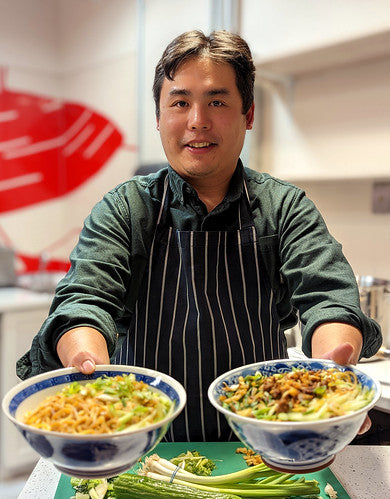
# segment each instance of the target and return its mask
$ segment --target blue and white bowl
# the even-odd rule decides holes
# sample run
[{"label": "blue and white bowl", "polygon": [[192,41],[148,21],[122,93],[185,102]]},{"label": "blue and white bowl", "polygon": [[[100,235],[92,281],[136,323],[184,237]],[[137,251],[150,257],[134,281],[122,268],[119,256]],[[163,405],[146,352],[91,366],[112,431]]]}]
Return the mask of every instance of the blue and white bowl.
[{"label": "blue and white bowl", "polygon": [[[376,403],[380,396],[380,386],[378,382],[356,368],[349,366],[340,366],[332,361],[313,359],[303,360],[278,360],[256,363],[240,367],[223,374],[213,381],[208,390],[208,397],[213,406],[225,416],[230,426],[239,439],[247,446],[262,456],[264,462],[270,467],[279,471],[296,473],[311,472],[327,467],[334,459],[335,455],[354,439],[368,412]],[[238,415],[222,407],[219,397],[224,394],[223,386],[237,384],[239,376],[254,375],[257,371],[266,376],[291,371],[293,367],[314,370],[326,369],[333,367],[354,372],[362,385],[374,390],[375,394],[372,401],[365,407],[351,414],[332,418],[308,422],[272,421],[256,419]]]},{"label": "blue and white bowl", "polygon": [[[154,448],[161,440],[167,431],[172,420],[176,418],[185,406],[186,400],[186,393],[182,385],[168,375],[149,369],[131,366],[113,365],[100,365],[92,375],[84,375],[74,368],[64,368],[35,376],[16,385],[5,395],[2,405],[4,413],[15,425],[34,450],[44,458],[52,462],[56,468],[67,475],[83,478],[102,478],[116,475],[129,469],[143,456]],[[60,391],[65,385],[75,381],[85,383],[104,375],[113,377],[114,375],[134,373],[136,379],[144,382],[166,395],[175,404],[172,412],[161,421],[146,427],[114,434],[86,435],[69,434],[38,429],[21,422],[23,415],[37,406],[43,399]]]}]

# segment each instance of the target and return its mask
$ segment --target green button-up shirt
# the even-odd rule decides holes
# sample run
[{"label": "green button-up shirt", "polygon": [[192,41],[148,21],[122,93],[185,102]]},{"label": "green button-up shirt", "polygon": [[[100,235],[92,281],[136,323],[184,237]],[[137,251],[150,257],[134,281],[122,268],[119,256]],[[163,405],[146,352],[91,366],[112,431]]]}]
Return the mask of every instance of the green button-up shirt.
[{"label": "green button-up shirt", "polygon": [[244,176],[246,180],[252,214],[261,252],[273,291],[282,330],[294,326],[298,316],[302,324],[303,352],[311,356],[311,336],[318,324],[334,321],[348,323],[360,329],[363,335],[362,356],[370,357],[379,349],[382,339],[378,324],[363,314],[359,305],[359,295],[354,273],[343,255],[341,246],[330,234],[322,217],[312,202],[301,189],[286,182],[243,167],[240,160],[225,198],[210,214],[199,199],[195,190],[169,166],[154,174],[134,177],[108,192],[94,208],[86,220],[77,245],[71,254],[71,269],[59,284],[47,319],[34,339],[30,351],[17,362],[17,373],[22,379],[61,366],[56,350],[57,341],[67,330],[80,326],[89,326],[97,329],[105,336],[110,355],[113,355],[121,334],[126,334],[135,305],[150,251],[162,198],[164,179],[168,174],[171,191],[170,214],[173,227],[180,230],[237,230],[237,213],[239,201],[244,192]]}]

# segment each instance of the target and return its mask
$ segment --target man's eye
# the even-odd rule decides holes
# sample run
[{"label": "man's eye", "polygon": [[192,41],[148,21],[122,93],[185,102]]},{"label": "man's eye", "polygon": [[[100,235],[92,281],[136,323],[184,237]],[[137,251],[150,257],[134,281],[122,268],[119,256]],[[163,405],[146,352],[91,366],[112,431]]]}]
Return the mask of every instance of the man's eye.
[{"label": "man's eye", "polygon": [[176,107],[183,108],[187,106],[187,103],[184,101],[178,101],[174,103],[174,107]]},{"label": "man's eye", "polygon": [[218,100],[215,100],[211,102],[211,106],[215,107],[219,107],[223,106],[223,102],[222,102]]}]

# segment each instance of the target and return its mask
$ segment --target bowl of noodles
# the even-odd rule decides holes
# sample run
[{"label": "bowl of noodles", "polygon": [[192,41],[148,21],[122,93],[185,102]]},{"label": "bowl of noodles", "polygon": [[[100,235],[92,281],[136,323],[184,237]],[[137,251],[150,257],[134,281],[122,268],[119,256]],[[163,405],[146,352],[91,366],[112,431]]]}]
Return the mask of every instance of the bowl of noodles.
[{"label": "bowl of noodles", "polygon": [[213,381],[208,390],[209,400],[218,411],[225,416],[230,426],[238,438],[248,447],[260,455],[266,464],[277,471],[297,473],[313,472],[325,468],[333,462],[335,455],[354,439],[368,412],[380,398],[380,385],[377,381],[352,366],[341,366],[329,360],[313,359],[303,360],[277,360],[261,362],[243,366],[223,374]]},{"label": "bowl of noodles", "polygon": [[186,402],[186,392],[181,384],[166,374],[149,369],[132,366],[112,365],[100,365],[93,374],[85,375],[74,368],[64,368],[35,376],[16,385],[4,397],[2,406],[6,415],[36,452],[49,461],[62,473],[79,478],[107,478],[128,470],[143,456],[154,448],[165,435],[171,423],[183,409]]}]

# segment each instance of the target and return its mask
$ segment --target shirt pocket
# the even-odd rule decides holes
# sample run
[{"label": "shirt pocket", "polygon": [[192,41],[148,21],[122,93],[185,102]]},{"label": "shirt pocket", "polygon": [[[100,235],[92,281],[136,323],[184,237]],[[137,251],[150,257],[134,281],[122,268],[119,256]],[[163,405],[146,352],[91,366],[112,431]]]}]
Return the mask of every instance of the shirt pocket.
[{"label": "shirt pocket", "polygon": [[271,252],[278,255],[279,238],[277,233],[273,235],[265,236],[257,238],[257,243],[258,247],[261,251],[270,252]]}]

